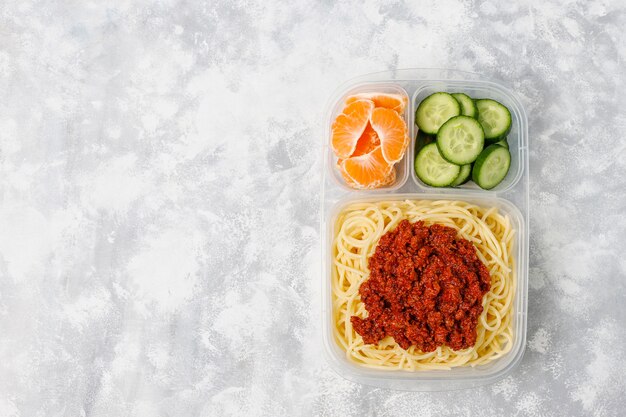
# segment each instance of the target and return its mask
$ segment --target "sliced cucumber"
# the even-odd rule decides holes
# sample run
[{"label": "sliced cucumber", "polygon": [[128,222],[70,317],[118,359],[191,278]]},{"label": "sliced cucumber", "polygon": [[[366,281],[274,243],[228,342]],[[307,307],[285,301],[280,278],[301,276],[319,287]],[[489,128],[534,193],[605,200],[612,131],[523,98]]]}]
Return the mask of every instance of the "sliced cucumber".
[{"label": "sliced cucumber", "polygon": [[422,148],[415,160],[415,171],[419,179],[428,185],[439,187],[444,187],[450,185],[458,177],[461,168],[457,165],[450,163],[442,158],[435,143],[431,143]]},{"label": "sliced cucumber", "polygon": [[462,165],[460,168],[460,172],[458,176],[450,185],[450,186],[455,187],[464,184],[469,181],[470,177],[471,177],[472,165],[470,164],[465,164],[467,165]]},{"label": "sliced cucumber", "polygon": [[494,144],[501,146],[502,146],[508,149],[509,149],[509,144],[508,146],[507,138],[504,138]]},{"label": "sliced cucumber", "polygon": [[416,111],[415,122],[421,131],[428,134],[436,134],[441,126],[450,118],[461,114],[461,109],[459,103],[454,97],[447,93],[443,92],[438,92],[426,97],[419,105]]},{"label": "sliced cucumber", "polygon": [[419,130],[416,136],[415,149],[415,154],[416,154],[427,144],[435,142],[436,138],[435,136],[431,135],[429,135],[420,130]]},{"label": "sliced cucumber", "polygon": [[478,99],[476,102],[476,106],[478,110],[478,120],[482,126],[485,134],[485,140],[490,143],[496,142],[507,135],[511,128],[511,115],[509,111],[505,106],[494,100],[490,99]]},{"label": "sliced cucumber", "polygon": [[437,135],[437,145],[442,156],[449,162],[459,165],[464,165],[474,162],[483,149],[484,143],[484,135],[483,130],[479,122],[475,119],[468,116],[457,116],[450,119],[441,126]]},{"label": "sliced cucumber", "polygon": [[478,111],[474,102],[469,96],[463,93],[452,93],[451,95],[458,101],[461,107],[461,115],[469,116],[470,117],[477,118],[478,114]]},{"label": "sliced cucumber", "polygon": [[510,167],[511,157],[508,149],[499,145],[494,144],[485,148],[481,153],[477,159],[472,170],[472,179],[478,186],[484,189],[491,189],[498,185],[506,176]]}]

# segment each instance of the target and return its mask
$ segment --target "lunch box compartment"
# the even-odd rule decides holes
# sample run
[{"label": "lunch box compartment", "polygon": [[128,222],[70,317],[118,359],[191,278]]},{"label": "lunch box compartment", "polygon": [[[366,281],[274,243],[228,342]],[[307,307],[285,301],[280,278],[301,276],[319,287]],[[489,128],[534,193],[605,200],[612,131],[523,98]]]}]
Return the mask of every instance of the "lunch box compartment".
[{"label": "lunch box compartment", "polygon": [[[527,263],[516,261],[528,258],[528,244],[524,216],[512,203],[504,199],[488,196],[479,196],[470,193],[444,197],[432,194],[397,194],[375,195],[355,197],[351,196],[339,201],[331,210],[324,234],[324,258],[325,256],[323,299],[323,315],[324,319],[323,330],[325,353],[334,370],[347,379],[357,382],[392,389],[423,391],[446,390],[482,385],[496,381],[511,371],[522,358],[526,342],[526,321],[528,276]],[[365,367],[350,361],[335,339],[333,332],[332,295],[331,287],[332,267],[332,241],[335,235],[336,222],[339,215],[346,206],[358,202],[397,201],[398,200],[464,201],[484,207],[497,207],[501,214],[509,216],[515,235],[515,241],[512,251],[515,262],[513,273],[516,278],[516,291],[512,307],[513,346],[507,354],[487,364],[474,367],[459,367],[448,370],[420,370],[416,372],[373,369]]]},{"label": "lunch box compartment", "polygon": [[[516,185],[522,174],[522,154],[526,148],[525,119],[519,103],[508,90],[492,82],[478,81],[434,81],[419,83],[413,94],[411,102],[413,117],[420,102],[430,95],[437,92],[460,93],[465,93],[474,99],[485,98],[496,100],[508,108],[511,114],[512,123],[511,130],[507,136],[507,140],[511,157],[511,164],[507,175],[502,182],[492,189],[487,191],[494,192],[504,192]],[[439,188],[426,185],[416,175],[413,163],[411,163],[410,169],[412,179],[419,189],[425,192],[432,192],[442,190],[453,193],[457,191],[468,190],[475,190],[484,191],[470,179],[466,184],[453,188]],[[410,160],[414,161],[416,156],[415,143],[415,136],[418,130],[413,121],[414,129],[410,150]]]},{"label": "lunch box compartment", "polygon": [[[343,110],[345,101],[349,96],[361,93],[372,93],[370,92],[401,94],[405,96],[408,102],[404,112],[402,115],[409,129],[410,138],[413,136],[414,132],[411,116],[411,97],[403,88],[396,84],[392,83],[366,83],[351,88],[343,93],[333,106],[327,133],[329,149],[333,121]],[[365,191],[369,192],[392,191],[397,190],[407,182],[410,167],[411,167],[408,148],[402,159],[394,165],[396,172],[396,180],[391,184],[387,186],[375,189],[367,190],[358,190],[348,186],[339,171],[337,164],[338,157],[331,150],[328,154],[327,166],[329,167],[330,175],[336,185],[348,191]]]}]

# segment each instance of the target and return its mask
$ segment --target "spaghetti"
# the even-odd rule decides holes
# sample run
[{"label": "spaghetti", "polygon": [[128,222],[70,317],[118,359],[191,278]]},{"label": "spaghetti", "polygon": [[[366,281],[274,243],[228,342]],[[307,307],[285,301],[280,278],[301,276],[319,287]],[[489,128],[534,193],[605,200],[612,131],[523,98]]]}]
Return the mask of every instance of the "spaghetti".
[{"label": "spaghetti", "polygon": [[[461,201],[383,201],[371,203],[353,203],[344,208],[339,215],[335,225],[335,237],[333,241],[332,289],[334,336],[350,361],[372,368],[414,371],[424,369],[448,369],[461,366],[474,366],[488,363],[502,356],[511,350],[513,342],[512,319],[512,305],[515,291],[514,260],[512,256],[514,232],[508,217],[501,215],[495,207],[487,209]],[[478,319],[476,343],[471,347],[456,351],[447,346],[438,346],[433,352],[423,352],[413,346],[403,350],[391,337],[384,338],[377,344],[367,345],[353,328],[350,318],[354,316],[365,318],[368,314],[359,294],[360,285],[369,277],[368,260],[373,254],[381,236],[393,229],[405,218],[411,222],[424,221],[427,225],[438,224],[454,228],[460,237],[473,243],[478,257],[488,269],[491,276],[491,287],[482,300],[483,311]]]}]

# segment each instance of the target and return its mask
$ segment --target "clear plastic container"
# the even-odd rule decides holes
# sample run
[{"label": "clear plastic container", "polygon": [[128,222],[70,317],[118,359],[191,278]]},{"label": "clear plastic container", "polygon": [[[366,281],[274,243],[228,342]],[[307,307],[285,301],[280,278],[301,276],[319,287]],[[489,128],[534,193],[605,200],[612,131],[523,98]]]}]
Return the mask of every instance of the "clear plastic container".
[{"label": "clear plastic container", "polygon": [[[526,114],[520,102],[510,90],[477,74],[445,69],[408,69],[366,75],[349,81],[337,90],[327,106],[324,145],[321,216],[322,255],[323,335],[324,349],[331,367],[344,377],[352,381],[385,388],[416,391],[452,390],[492,383],[510,373],[522,358],[526,340],[528,265],[528,162],[527,144],[528,130]],[[514,336],[512,349],[504,356],[485,365],[440,370],[411,372],[370,369],[350,362],[332,334],[331,249],[336,217],[343,207],[355,201],[378,201],[383,199],[388,200],[417,199],[422,200],[461,200],[487,207],[495,206],[510,217],[516,232],[516,239],[513,251],[515,258],[516,291],[513,308],[514,316],[512,324]],[[472,183],[456,188],[436,188],[425,185],[416,176],[413,168],[415,137],[417,130],[414,124],[414,114],[418,103],[428,95],[436,91],[463,92],[477,98],[492,98],[506,105],[511,112],[513,125],[508,139],[511,156],[511,167],[504,181],[492,190],[483,190]],[[404,116],[408,124],[411,141],[406,155],[397,165],[397,178],[395,184],[375,190],[355,190],[345,184],[336,169],[336,160],[329,145],[331,124],[347,95],[367,91],[406,92],[410,100]],[[408,182],[409,170],[412,180]]]}]

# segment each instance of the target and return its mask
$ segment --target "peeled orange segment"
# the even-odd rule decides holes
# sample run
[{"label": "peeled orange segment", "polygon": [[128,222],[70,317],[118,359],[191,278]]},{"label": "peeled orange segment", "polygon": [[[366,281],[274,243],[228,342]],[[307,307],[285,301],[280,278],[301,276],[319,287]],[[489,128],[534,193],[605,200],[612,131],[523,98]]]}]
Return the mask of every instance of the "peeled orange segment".
[{"label": "peeled orange segment", "polygon": [[370,184],[369,186],[362,186],[353,181],[340,167],[340,172],[343,178],[346,182],[348,186],[357,189],[368,189],[377,188],[393,184],[396,180],[396,173],[395,168],[392,168],[387,176],[382,182]]},{"label": "peeled orange segment", "polygon": [[383,158],[381,145],[369,153],[359,156],[349,158],[344,160],[341,164],[341,169],[346,176],[355,184],[357,188],[375,188],[384,184],[394,167]]},{"label": "peeled orange segment", "polygon": [[389,185],[394,183],[396,179],[396,172],[394,167],[393,166],[386,178],[380,186],[384,186]]},{"label": "peeled orange segment", "polygon": [[384,158],[388,163],[392,164],[401,160],[407,148],[409,141],[407,125],[397,112],[386,108],[375,108],[371,114],[370,121],[372,127],[380,139],[382,152]]},{"label": "peeled orange segment", "polygon": [[382,107],[394,110],[401,114],[404,111],[408,102],[408,97],[402,94],[380,93],[360,93],[348,97],[346,100],[347,105],[357,100],[366,99],[373,101],[376,107]]},{"label": "peeled orange segment", "polygon": [[348,186],[358,189],[368,189],[381,187],[386,186],[392,184],[396,181],[396,172],[395,167],[391,167],[389,173],[385,179],[380,183],[371,184],[370,186],[362,186],[356,183],[345,171],[343,167],[343,160],[339,159],[337,162],[337,166],[342,177]]},{"label": "peeled orange segment", "polygon": [[341,175],[347,185],[353,188],[360,188],[349,175],[345,172],[343,162],[345,161],[341,159],[339,159],[337,163],[338,168]]},{"label": "peeled orange segment", "polygon": [[361,136],[358,141],[355,149],[351,156],[359,156],[371,152],[375,147],[380,145],[380,140],[377,133],[372,127],[368,121],[366,128]]},{"label": "peeled orange segment", "polygon": [[356,147],[358,141],[367,126],[371,114],[374,109],[374,103],[370,100],[356,100],[346,106],[341,114],[337,116],[332,126],[332,132],[331,145],[334,152],[339,158],[347,158],[352,155]]}]

